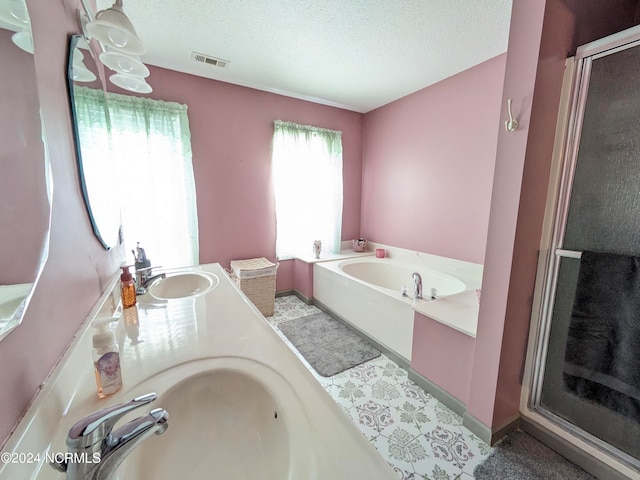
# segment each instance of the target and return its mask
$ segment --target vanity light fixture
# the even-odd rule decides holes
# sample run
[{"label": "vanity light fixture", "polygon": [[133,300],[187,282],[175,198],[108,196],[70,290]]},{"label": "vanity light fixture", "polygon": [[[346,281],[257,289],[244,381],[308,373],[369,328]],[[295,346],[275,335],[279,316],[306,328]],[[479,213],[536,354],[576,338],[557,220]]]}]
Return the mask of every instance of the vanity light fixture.
[{"label": "vanity light fixture", "polygon": [[28,27],[30,23],[28,12],[25,1],[23,0],[9,0],[9,12],[13,18],[14,18],[24,27]]},{"label": "vanity light fixture", "polygon": [[87,23],[86,28],[89,35],[105,45],[123,53],[133,55],[141,55],[145,53],[147,49],[141,40],[139,39],[131,22],[123,11],[123,7],[122,0],[116,0],[112,7],[108,9],[100,11],[95,15],[95,19]]},{"label": "vanity light fixture", "polygon": [[88,69],[84,63],[84,56],[79,48],[75,48],[73,55],[73,78],[74,82],[92,82],[97,79],[96,75]]},{"label": "vanity light fixture", "polygon": [[146,47],[138,37],[131,22],[125,14],[123,8],[122,0],[116,0],[111,8],[97,12],[94,17],[89,10],[85,0],[81,0],[85,12],[79,12],[79,19],[82,31],[87,39],[95,38],[99,43],[102,51],[98,56],[101,63],[116,73],[110,76],[109,80],[115,85],[129,91],[146,94],[152,92],[152,87],[144,80],[151,73],[138,56],[146,52]]},{"label": "vanity light fixture", "polygon": [[15,32],[11,37],[13,43],[27,53],[33,54],[34,50],[33,42],[30,29],[30,23],[27,8],[24,0],[10,0],[0,7],[0,27],[8,29]]},{"label": "vanity light fixture", "polygon": [[141,60],[139,56],[129,55],[107,47],[106,50],[99,55],[100,62],[115,72],[142,78],[148,77],[150,73],[148,69]]},{"label": "vanity light fixture", "polygon": [[134,92],[139,93],[147,94],[152,92],[152,87],[146,82],[144,78],[137,77],[124,74],[120,73],[115,73],[109,77],[109,80],[115,85],[126,90]]},{"label": "vanity light fixture", "polygon": [[31,34],[29,30],[25,30],[14,33],[11,38],[13,43],[21,49],[26,52],[32,54],[34,53],[34,47],[32,38]]}]

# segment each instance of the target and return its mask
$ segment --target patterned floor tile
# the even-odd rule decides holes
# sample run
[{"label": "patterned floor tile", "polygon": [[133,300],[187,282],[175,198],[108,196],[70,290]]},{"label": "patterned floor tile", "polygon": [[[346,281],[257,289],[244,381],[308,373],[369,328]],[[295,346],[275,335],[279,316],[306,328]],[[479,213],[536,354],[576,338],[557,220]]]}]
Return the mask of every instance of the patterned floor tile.
[{"label": "patterned floor tile", "polygon": [[476,466],[481,463],[489,455],[493,452],[493,448],[462,426],[459,428],[465,439],[465,443],[469,446],[470,450],[474,453],[474,457],[467,461],[462,471],[472,477],[473,477],[473,472]]},{"label": "patterned floor tile", "polygon": [[405,396],[412,399],[421,401],[425,405],[429,404],[433,405],[437,402],[432,395],[426,392],[412,381],[407,379],[407,380],[400,383],[399,385]]},{"label": "patterned floor tile", "polygon": [[456,413],[440,402],[436,402],[433,407],[437,418],[438,422],[444,425],[457,426],[462,426],[462,417]]},{"label": "patterned floor tile", "polygon": [[446,425],[438,425],[436,428],[424,434],[429,444],[434,457],[449,463],[456,467],[460,472],[464,466],[474,458],[475,454],[466,442],[464,437],[457,428]]},{"label": "patterned floor tile", "polygon": [[331,377],[322,377],[315,372],[277,327],[282,322],[320,312],[317,308],[306,304],[293,295],[276,298],[275,315],[267,318],[287,345],[293,350],[330,395],[390,465],[401,480],[468,480],[473,478],[473,468],[491,453],[492,449],[464,427],[460,416],[441,403],[409,379],[406,371],[383,354],[376,358]]},{"label": "patterned floor tile", "polygon": [[381,404],[373,400],[369,400],[359,406],[351,408],[348,413],[353,422],[365,436],[371,440],[377,438],[382,434],[386,434],[390,429],[394,428],[396,422],[392,416],[392,413],[389,407]]},{"label": "patterned floor tile", "polygon": [[437,426],[436,418],[432,410],[425,405],[413,399],[409,398],[403,396],[390,402],[390,407],[399,421],[401,425],[413,425],[423,433],[432,429]]},{"label": "patterned floor tile", "polygon": [[407,479],[414,479],[416,473],[413,465],[411,461],[409,461],[409,455],[404,449],[406,445],[390,439],[384,436],[379,436],[371,440],[372,444],[394,469],[400,478]]}]

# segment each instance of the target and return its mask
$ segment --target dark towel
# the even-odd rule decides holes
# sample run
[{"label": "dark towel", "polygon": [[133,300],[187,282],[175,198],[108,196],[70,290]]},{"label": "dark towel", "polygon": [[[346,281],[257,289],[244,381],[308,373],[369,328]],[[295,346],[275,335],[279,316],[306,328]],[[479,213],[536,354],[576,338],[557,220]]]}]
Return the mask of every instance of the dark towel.
[{"label": "dark towel", "polygon": [[582,398],[598,403],[614,411],[640,422],[640,257],[605,253],[583,252],[581,259],[565,354],[564,381],[568,390]]}]

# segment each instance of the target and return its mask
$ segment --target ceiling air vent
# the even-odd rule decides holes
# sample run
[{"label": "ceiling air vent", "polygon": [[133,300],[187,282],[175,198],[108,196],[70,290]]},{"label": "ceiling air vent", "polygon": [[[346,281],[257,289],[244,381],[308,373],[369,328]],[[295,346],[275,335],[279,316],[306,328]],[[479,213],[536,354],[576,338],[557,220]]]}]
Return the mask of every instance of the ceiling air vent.
[{"label": "ceiling air vent", "polygon": [[226,68],[230,62],[230,61],[210,56],[195,52],[192,52],[192,60],[205,64],[222,68]]}]

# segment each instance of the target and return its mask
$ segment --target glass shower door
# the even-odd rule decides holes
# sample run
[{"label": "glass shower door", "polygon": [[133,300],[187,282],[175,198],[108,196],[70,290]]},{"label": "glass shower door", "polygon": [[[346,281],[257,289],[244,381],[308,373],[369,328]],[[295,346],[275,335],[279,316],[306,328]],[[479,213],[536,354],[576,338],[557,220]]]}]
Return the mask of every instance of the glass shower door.
[{"label": "glass shower door", "polygon": [[[634,29],[638,33],[625,44],[578,50],[578,79],[576,83],[568,139],[569,146],[563,177],[555,229],[544,297],[547,301],[542,320],[543,347],[538,362],[532,402],[536,410],[594,444],[637,467],[640,463],[640,424],[637,420],[608,409],[597,403],[583,399],[567,390],[562,382],[568,333],[577,283],[581,252],[591,251],[640,256],[640,44],[640,30]],[[636,343],[640,350],[640,337]]]}]

